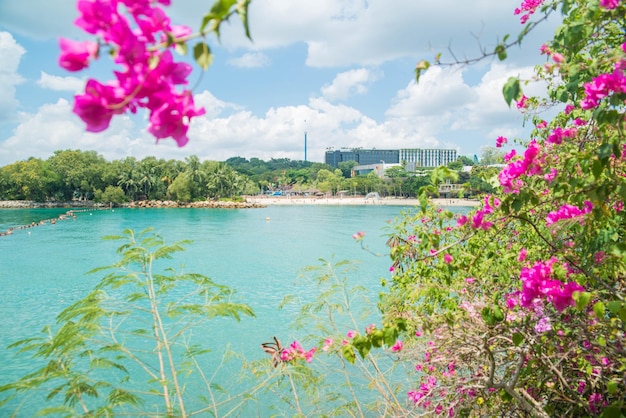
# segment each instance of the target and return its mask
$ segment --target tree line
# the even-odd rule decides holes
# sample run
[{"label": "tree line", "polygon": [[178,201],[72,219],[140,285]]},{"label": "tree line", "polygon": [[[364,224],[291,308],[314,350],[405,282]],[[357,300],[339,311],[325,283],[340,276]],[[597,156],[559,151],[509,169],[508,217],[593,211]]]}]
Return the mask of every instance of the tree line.
[{"label": "tree line", "polygon": [[321,193],[334,195],[340,192],[352,195],[360,195],[375,191],[384,196],[415,197],[421,187],[429,187],[432,194],[437,195],[437,184],[447,181],[463,184],[462,194],[466,197],[493,191],[490,181],[497,173],[497,169],[487,165],[499,160],[492,150],[485,151],[482,160],[469,171],[462,170],[463,166],[474,165],[473,161],[463,156],[446,167],[410,172],[401,167],[388,167],[383,179],[372,173],[351,177],[352,168],[358,164],[353,161],[341,162],[336,169],[328,164],[279,158],[266,161],[256,158],[233,157],[223,161],[202,161],[196,156],[188,156],[184,160],[128,157],[110,162],[94,151],[59,150],[47,159],[31,158],[0,167],[0,200],[28,200],[40,202],[54,201],[89,200],[117,203],[140,200],[173,200],[184,202],[212,199],[231,199],[246,195],[278,191],[282,193],[309,194]]}]

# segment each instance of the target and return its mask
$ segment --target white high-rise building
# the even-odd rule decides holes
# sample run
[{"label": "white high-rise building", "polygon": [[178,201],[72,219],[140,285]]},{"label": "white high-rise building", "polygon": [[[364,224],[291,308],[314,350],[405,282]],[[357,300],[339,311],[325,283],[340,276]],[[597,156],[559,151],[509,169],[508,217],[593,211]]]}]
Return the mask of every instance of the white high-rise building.
[{"label": "white high-rise building", "polygon": [[423,149],[414,148],[410,149],[399,149],[399,159],[401,164],[419,167],[437,167],[446,165],[457,160],[457,153],[456,149]]}]

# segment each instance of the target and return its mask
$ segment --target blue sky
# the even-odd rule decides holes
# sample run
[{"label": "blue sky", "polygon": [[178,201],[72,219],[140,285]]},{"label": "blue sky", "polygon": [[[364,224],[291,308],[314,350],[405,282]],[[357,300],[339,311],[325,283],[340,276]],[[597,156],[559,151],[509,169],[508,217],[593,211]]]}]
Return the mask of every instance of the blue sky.
[{"label": "blue sky", "polygon": [[[196,67],[190,79],[197,102],[206,108],[206,115],[196,119],[189,130],[190,144],[179,149],[173,140],[161,140],[158,144],[146,131],[145,115],[116,117],[108,130],[97,134],[86,133],[82,121],[71,112],[73,97],[90,77],[103,81],[112,78],[112,64],[103,58],[85,71],[71,74],[58,67],[58,36],[79,40],[90,39],[72,25],[77,14],[73,0],[0,0],[0,166],[32,157],[47,158],[56,150],[71,149],[94,150],[109,160],[132,156],[182,159],[195,154],[202,160],[224,160],[232,156],[303,159],[304,130],[308,130],[308,161],[322,161],[327,147],[402,148],[456,148],[461,155],[480,155],[482,147],[494,145],[496,136],[523,137],[528,131],[518,110],[507,108],[500,91],[510,75],[531,76],[532,66],[543,62],[538,47],[549,38],[555,23],[551,21],[510,52],[510,59],[502,63],[490,59],[466,68],[431,68],[416,86],[412,72],[419,59],[431,59],[436,52],[443,52],[443,61],[450,59],[449,49],[458,57],[477,57],[480,46],[490,51],[504,34],[515,36],[522,27],[513,11],[520,1],[502,0],[299,0],[253,0],[250,10],[250,26],[254,42],[247,41],[237,19],[222,29],[222,41],[209,40],[216,58],[207,73]],[[201,16],[209,10],[212,1],[176,0],[166,9],[174,23],[198,28]]]}]

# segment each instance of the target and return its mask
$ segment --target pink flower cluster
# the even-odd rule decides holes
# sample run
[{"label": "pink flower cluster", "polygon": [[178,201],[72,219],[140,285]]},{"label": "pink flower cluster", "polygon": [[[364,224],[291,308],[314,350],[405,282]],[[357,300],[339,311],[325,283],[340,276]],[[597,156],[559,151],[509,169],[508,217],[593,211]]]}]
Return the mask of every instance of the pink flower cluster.
[{"label": "pink flower cluster", "polygon": [[528,146],[524,154],[523,158],[509,163],[499,174],[499,179],[500,183],[503,188],[505,193],[517,192],[523,183],[519,178],[524,175],[533,175],[540,174],[542,170],[542,163],[540,155],[541,148],[539,144],[533,139]]},{"label": "pink flower cluster", "polygon": [[562,311],[567,307],[575,304],[572,295],[575,292],[581,292],[585,290],[579,284],[574,281],[565,283],[557,279],[553,278],[553,266],[559,260],[552,258],[546,262],[537,261],[531,268],[523,267],[520,274],[520,278],[522,282],[522,288],[520,300],[521,307],[531,307],[536,299],[544,299],[551,303],[558,311]]},{"label": "pink flower cluster", "polygon": [[562,143],[564,139],[570,138],[574,138],[578,131],[576,127],[566,128],[556,127],[551,133],[546,140],[546,142],[558,145]]},{"label": "pink flower cluster", "polygon": [[[76,96],[73,111],[87,124],[87,131],[98,132],[107,129],[113,116],[127,112],[136,113],[137,108],[147,108],[150,112],[148,131],[158,139],[172,137],[180,147],[188,143],[187,132],[191,118],[204,114],[204,109],[195,107],[191,90],[178,91],[176,86],[188,84],[187,77],[193,68],[188,64],[174,61],[170,50],[162,48],[191,34],[191,29],[183,26],[172,26],[169,18],[161,8],[153,5],[151,0],[78,0],[79,17],[74,23],[89,34],[95,35],[111,48],[115,63],[121,66],[123,70],[115,72],[116,79],[103,84],[93,79],[88,80],[84,93]],[[99,46],[94,41],[77,42],[60,38],[61,54],[59,60],[59,65],[69,71],[77,71],[87,68],[90,60],[98,58]],[[170,0],[156,0],[156,4],[170,5]],[[134,26],[123,12],[123,5],[132,19]]]},{"label": "pink flower cluster", "polygon": [[433,376],[429,376],[426,382],[420,385],[419,389],[407,392],[409,399],[413,401],[416,405],[421,406],[427,408],[430,406],[430,402],[431,401],[427,400],[435,389],[437,385],[437,379]]},{"label": "pink flower cluster", "polygon": [[[581,108],[586,110],[598,107],[599,101],[613,93],[626,93],[626,60],[622,60],[616,64],[613,73],[602,74],[584,85],[585,97],[581,103]],[[626,44],[622,45],[622,49],[626,49]]]},{"label": "pink flower cluster", "polygon": [[561,220],[570,219],[580,217],[586,214],[591,212],[593,208],[593,203],[589,201],[585,201],[582,209],[576,206],[572,205],[563,205],[557,210],[549,213],[546,218],[546,224],[551,225]]},{"label": "pink flower cluster", "polygon": [[617,8],[619,5],[620,0],[600,0],[599,5],[600,3],[600,7],[602,7],[608,10],[611,10]]},{"label": "pink flower cluster", "polygon": [[522,14],[520,21],[523,25],[527,22],[530,17],[543,2],[543,0],[523,0],[521,4],[520,8],[516,8],[514,11],[514,15],[518,15]]},{"label": "pink flower cluster", "polygon": [[298,341],[294,341],[290,346],[284,349],[281,353],[280,357],[281,361],[286,362],[290,362],[300,358],[305,359],[307,363],[311,363],[313,356],[317,349],[316,347],[313,348],[307,351],[304,349]]}]

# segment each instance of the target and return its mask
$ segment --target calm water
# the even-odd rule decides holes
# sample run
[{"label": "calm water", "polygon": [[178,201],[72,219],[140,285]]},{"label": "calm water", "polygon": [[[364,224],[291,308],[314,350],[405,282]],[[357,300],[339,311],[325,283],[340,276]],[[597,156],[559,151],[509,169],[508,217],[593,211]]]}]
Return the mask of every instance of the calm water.
[{"label": "calm water", "polygon": [[[276,206],[259,209],[236,210],[170,209],[118,209],[79,214],[76,218],[18,231],[9,236],[0,237],[0,316],[5,319],[0,331],[0,346],[4,347],[18,339],[34,335],[45,325],[54,323],[55,316],[65,307],[84,296],[102,276],[85,274],[88,270],[117,261],[115,250],[120,243],[101,240],[104,235],[117,235],[127,228],[139,231],[151,226],[169,242],[190,238],[194,242],[170,262],[173,267],[184,265],[186,271],[201,273],[220,283],[236,288],[241,299],[254,309],[256,316],[233,326],[233,321],[215,332],[214,339],[223,345],[227,343],[250,359],[263,357],[258,344],[278,335],[290,341],[298,337],[288,326],[295,311],[276,309],[286,294],[300,293],[304,299],[312,295],[293,285],[304,266],[319,265],[319,258],[338,260],[362,260],[354,275],[361,284],[371,289],[374,300],[379,289],[379,278],[389,276],[389,258],[370,255],[353,242],[352,233],[365,230],[368,246],[375,252],[386,253],[384,228],[388,221],[409,208],[389,206]],[[67,210],[61,209],[15,210],[0,210],[0,229],[53,217]],[[0,349],[0,385],[27,373],[31,365],[25,360],[16,360],[11,352]]]}]

